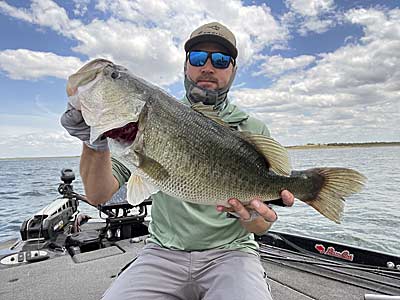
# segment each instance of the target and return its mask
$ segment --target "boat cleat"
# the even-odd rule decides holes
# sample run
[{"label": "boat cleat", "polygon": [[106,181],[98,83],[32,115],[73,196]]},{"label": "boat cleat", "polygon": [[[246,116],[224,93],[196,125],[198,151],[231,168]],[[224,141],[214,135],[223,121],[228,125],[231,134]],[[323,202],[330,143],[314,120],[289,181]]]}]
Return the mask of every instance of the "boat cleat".
[{"label": "boat cleat", "polygon": [[25,263],[31,263],[45,260],[49,258],[49,255],[47,251],[41,250],[32,250],[30,251],[23,251],[9,255],[5,257],[0,260],[0,264],[7,265],[15,265]]}]

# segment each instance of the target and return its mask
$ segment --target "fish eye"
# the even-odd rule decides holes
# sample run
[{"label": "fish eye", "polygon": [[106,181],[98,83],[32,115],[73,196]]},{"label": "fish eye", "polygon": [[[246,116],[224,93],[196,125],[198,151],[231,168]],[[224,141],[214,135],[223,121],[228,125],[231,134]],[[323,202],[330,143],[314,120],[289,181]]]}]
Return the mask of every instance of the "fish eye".
[{"label": "fish eye", "polygon": [[115,79],[119,78],[119,73],[115,71],[111,73],[111,78]]}]

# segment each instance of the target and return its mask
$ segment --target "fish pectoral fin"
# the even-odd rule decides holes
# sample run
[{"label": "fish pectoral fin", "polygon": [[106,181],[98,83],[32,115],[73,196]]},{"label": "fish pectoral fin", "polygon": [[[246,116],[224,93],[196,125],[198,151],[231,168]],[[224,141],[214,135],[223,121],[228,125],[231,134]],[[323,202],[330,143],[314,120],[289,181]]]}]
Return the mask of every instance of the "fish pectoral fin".
[{"label": "fish pectoral fin", "polygon": [[135,151],[135,152],[138,157],[139,162],[138,167],[145,173],[150,177],[156,180],[163,180],[167,178],[170,176],[168,172],[160,163],[153,159],[147,156],[140,151]]},{"label": "fish pectoral fin", "polygon": [[240,132],[240,133],[244,139],[254,146],[259,153],[262,154],[267,161],[269,165],[270,170],[279,175],[290,176],[291,166],[289,156],[287,150],[279,143],[273,139],[262,135],[255,134],[248,132]]},{"label": "fish pectoral fin", "polygon": [[138,205],[151,196],[159,191],[159,189],[146,180],[140,176],[138,175],[132,174],[129,179],[128,183],[127,184],[127,200],[131,205],[136,206]]},{"label": "fish pectoral fin", "polygon": [[223,120],[222,120],[217,111],[213,109],[213,106],[209,105],[204,105],[204,104],[200,102],[198,103],[192,104],[192,109],[200,113],[206,117],[219,124],[225,127],[230,127],[230,125]]}]

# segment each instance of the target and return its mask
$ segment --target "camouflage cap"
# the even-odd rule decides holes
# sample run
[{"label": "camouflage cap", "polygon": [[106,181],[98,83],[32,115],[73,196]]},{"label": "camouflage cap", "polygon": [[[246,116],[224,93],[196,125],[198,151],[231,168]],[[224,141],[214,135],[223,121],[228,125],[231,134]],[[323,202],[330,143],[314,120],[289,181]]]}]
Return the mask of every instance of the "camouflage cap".
[{"label": "camouflage cap", "polygon": [[187,40],[184,47],[186,52],[188,52],[195,45],[199,43],[206,42],[214,42],[219,44],[223,46],[228,50],[230,54],[235,60],[238,54],[238,51],[236,47],[236,40],[234,35],[228,28],[221,24],[217,22],[213,22],[211,23],[205,24],[194,30],[190,36],[189,40]]}]

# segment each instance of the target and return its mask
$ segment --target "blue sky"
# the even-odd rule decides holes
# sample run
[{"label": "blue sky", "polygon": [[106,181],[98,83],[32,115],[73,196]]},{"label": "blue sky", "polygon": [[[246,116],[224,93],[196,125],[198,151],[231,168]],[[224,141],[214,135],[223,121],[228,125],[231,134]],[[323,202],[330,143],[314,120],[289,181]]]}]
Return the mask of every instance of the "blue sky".
[{"label": "blue sky", "polygon": [[239,70],[230,95],[231,100],[266,123],[276,139],[285,145],[338,142],[400,141],[400,89],[400,10],[398,1],[271,0],[257,1],[208,0],[204,1],[166,0],[129,1],[125,0],[15,1],[0,1],[0,157],[79,155],[81,147],[80,142],[69,136],[59,124],[59,118],[66,106],[65,86],[67,77],[90,59],[104,57],[126,66],[134,73],[162,87],[177,97],[183,96],[183,45],[192,30],[203,23],[215,20],[225,24],[237,35],[239,53],[238,64]]}]

